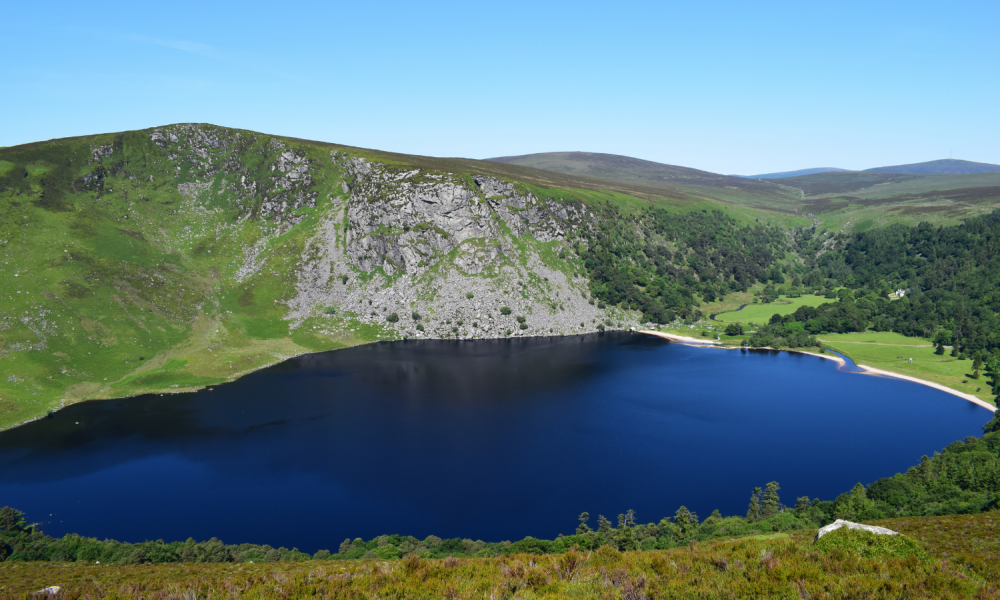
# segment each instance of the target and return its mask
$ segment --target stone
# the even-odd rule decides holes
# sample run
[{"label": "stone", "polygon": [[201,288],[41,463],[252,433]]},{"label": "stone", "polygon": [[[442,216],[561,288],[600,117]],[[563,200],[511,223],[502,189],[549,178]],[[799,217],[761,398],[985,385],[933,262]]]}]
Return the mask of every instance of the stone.
[{"label": "stone", "polygon": [[835,530],[845,527],[852,529],[859,529],[877,534],[886,535],[899,535],[898,532],[882,527],[866,525],[839,519],[833,523],[818,530],[814,541],[818,541],[822,536]]}]

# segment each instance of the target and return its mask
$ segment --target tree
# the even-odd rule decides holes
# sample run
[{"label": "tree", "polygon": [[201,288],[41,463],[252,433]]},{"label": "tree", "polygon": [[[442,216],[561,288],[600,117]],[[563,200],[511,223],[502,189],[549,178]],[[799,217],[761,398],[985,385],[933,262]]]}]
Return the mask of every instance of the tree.
[{"label": "tree", "polygon": [[637,542],[635,538],[635,515],[634,510],[629,509],[625,514],[618,514],[618,528],[616,532],[616,540],[618,549],[623,551],[634,550],[637,546]]},{"label": "tree", "polygon": [[997,410],[993,415],[991,419],[988,423],[983,426],[984,433],[990,433],[1000,431],[1000,410]]},{"label": "tree", "polygon": [[741,324],[737,323],[730,323],[725,330],[726,335],[734,336],[743,334],[743,329]]},{"label": "tree", "polygon": [[834,502],[834,517],[854,521],[863,521],[882,517],[883,516],[877,507],[875,502],[867,497],[865,488],[859,481],[849,493],[841,494]]},{"label": "tree", "polygon": [[603,515],[599,515],[598,523],[599,527],[598,530],[598,534],[602,536],[606,540],[608,540],[610,536],[612,530],[612,526],[610,521],[606,519]]},{"label": "tree", "polygon": [[13,508],[5,506],[0,509],[0,531],[20,531],[24,529],[25,525],[24,513]]},{"label": "tree", "polygon": [[945,348],[943,343],[939,341],[936,346],[935,353],[937,355],[943,355],[945,352]]},{"label": "tree", "polygon": [[682,505],[675,513],[674,521],[678,528],[682,539],[693,536],[698,525],[698,516],[693,512]]},{"label": "tree", "polygon": [[723,518],[719,510],[715,508],[708,518],[707,518],[702,522],[702,526],[710,525],[714,525],[720,522]]},{"label": "tree", "polygon": [[780,487],[777,481],[773,481],[766,484],[766,488],[763,494],[763,498],[761,508],[761,519],[766,519],[775,515],[779,512],[780,504],[780,499],[778,493]]},{"label": "tree", "polygon": [[578,518],[580,523],[576,529],[576,534],[581,535],[586,534],[592,532],[591,528],[587,524],[589,520],[590,516],[588,512],[582,512]]},{"label": "tree", "polygon": [[752,493],[746,519],[751,522],[755,522],[760,520],[761,510],[760,500],[762,491],[760,487],[755,487]]},{"label": "tree", "polygon": [[812,506],[812,502],[808,496],[805,496],[797,498],[795,507],[795,511],[796,515],[801,517],[805,515],[807,510]]}]

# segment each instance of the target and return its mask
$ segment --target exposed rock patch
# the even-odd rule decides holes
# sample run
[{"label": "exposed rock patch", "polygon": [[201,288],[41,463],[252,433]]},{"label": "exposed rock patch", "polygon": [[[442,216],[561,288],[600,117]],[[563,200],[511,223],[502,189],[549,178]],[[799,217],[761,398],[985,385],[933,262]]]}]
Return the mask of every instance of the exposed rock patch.
[{"label": "exposed rock patch", "polygon": [[835,522],[818,530],[814,541],[817,541],[826,534],[841,528],[846,527],[850,529],[858,529],[881,535],[899,535],[898,532],[882,527],[861,524],[839,519],[838,518]]}]

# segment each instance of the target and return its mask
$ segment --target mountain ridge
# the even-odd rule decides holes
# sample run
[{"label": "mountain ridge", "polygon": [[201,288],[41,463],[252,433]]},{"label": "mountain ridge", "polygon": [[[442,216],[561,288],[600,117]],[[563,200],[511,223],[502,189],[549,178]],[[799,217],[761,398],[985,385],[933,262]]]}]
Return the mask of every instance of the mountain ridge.
[{"label": "mountain ridge", "polygon": [[926,162],[870,168],[863,172],[884,173],[933,174],[969,174],[1000,171],[1000,165],[956,159],[940,159]]}]

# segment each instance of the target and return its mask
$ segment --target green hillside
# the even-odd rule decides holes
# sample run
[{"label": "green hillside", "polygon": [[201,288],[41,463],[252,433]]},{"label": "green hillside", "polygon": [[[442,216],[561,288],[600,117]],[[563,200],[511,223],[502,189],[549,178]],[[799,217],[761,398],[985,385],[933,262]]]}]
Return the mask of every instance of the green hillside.
[{"label": "green hillside", "polygon": [[491,162],[528,167],[557,173],[584,176],[650,188],[673,194],[688,194],[736,204],[789,211],[794,208],[796,194],[771,183],[746,178],[717,174],[704,171],[611,154],[580,152],[554,152],[493,158]]},{"label": "green hillside", "polygon": [[[192,390],[222,382],[298,354],[378,340],[423,337],[463,339],[572,334],[638,326],[642,321],[692,317],[701,297],[753,285],[786,252],[779,231],[809,221],[722,202],[696,194],[561,174],[494,162],[407,156],[204,125],[182,124],[144,130],[39,142],[0,150],[0,368],[0,427],[8,427],[78,400]],[[670,253],[636,266],[651,270],[641,291],[611,268],[618,248],[640,251],[637,228],[647,228],[645,242]],[[733,249],[753,258],[736,261],[712,255],[720,247],[699,240],[726,229]]]}]

